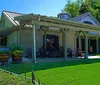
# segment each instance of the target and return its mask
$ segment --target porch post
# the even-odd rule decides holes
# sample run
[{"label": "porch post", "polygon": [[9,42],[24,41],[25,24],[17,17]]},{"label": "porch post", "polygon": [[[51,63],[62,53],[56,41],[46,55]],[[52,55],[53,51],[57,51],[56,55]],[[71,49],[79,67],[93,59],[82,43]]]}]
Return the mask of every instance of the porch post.
[{"label": "porch post", "polygon": [[46,31],[44,31],[44,48],[46,52],[46,42],[47,40],[46,35]]},{"label": "porch post", "polygon": [[33,39],[32,48],[32,58],[33,56],[32,60],[35,64],[36,62],[36,24],[32,23],[34,25],[32,26],[33,28],[32,32],[33,30],[32,34],[33,32],[33,36],[32,41]]},{"label": "porch post", "polygon": [[79,40],[79,48],[81,51],[81,39],[80,35],[78,36]]},{"label": "porch post", "polygon": [[16,29],[17,33],[16,38],[17,38],[16,42],[18,46],[19,44],[19,33],[20,25],[18,29]]},{"label": "porch post", "polygon": [[74,51],[78,50],[77,49],[76,44],[76,38],[77,38],[75,34],[74,35]]},{"label": "porch post", "polygon": [[99,53],[98,48],[98,38],[96,38],[96,53]]},{"label": "porch post", "polygon": [[67,54],[68,42],[67,43],[68,38],[68,34],[67,33],[69,32],[66,31],[61,32],[63,33],[63,40],[64,52],[64,56],[67,61]]},{"label": "porch post", "polygon": [[88,59],[88,35],[89,34],[85,33],[85,55],[84,59]]},{"label": "porch post", "polygon": [[20,32],[21,26],[19,26],[19,29],[17,31],[17,44],[20,45],[20,36],[21,38],[20,34],[22,34]]},{"label": "porch post", "polygon": [[88,41],[89,44],[87,45],[91,46],[90,42],[90,38],[88,38],[89,43]]}]

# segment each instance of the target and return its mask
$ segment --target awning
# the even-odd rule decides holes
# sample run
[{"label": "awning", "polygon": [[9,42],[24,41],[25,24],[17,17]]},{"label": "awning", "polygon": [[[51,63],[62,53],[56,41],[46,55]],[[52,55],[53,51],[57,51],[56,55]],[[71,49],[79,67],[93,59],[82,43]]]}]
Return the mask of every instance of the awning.
[{"label": "awning", "polygon": [[17,29],[15,29],[11,27],[0,27],[0,36],[7,36],[16,30]]}]

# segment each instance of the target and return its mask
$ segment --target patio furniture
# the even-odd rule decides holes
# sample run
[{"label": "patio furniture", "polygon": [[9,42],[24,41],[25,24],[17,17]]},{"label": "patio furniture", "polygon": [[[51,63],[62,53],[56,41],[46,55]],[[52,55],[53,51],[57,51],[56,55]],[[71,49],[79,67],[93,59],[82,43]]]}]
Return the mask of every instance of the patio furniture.
[{"label": "patio furniture", "polygon": [[58,51],[49,51],[47,55],[49,57],[61,57],[61,53]]},{"label": "patio furniture", "polygon": [[76,53],[76,57],[80,56],[81,58],[83,56],[83,52],[79,49],[78,50]]},{"label": "patio furniture", "polygon": [[28,58],[32,58],[32,48],[30,47],[29,46],[26,50],[26,56],[24,57]]},{"label": "patio furniture", "polygon": [[72,57],[72,50],[73,49],[69,48],[67,50],[67,56]]},{"label": "patio furniture", "polygon": [[38,52],[37,53],[37,57],[41,58],[45,57],[47,53],[43,48],[39,48]]}]

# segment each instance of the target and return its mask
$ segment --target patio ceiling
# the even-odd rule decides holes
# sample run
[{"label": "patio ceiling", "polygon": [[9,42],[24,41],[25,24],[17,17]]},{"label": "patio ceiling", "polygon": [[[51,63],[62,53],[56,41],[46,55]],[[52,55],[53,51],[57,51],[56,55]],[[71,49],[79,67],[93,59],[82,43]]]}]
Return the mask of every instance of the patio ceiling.
[{"label": "patio ceiling", "polygon": [[0,27],[0,36],[6,36],[10,34],[16,30],[16,29],[9,27]]}]

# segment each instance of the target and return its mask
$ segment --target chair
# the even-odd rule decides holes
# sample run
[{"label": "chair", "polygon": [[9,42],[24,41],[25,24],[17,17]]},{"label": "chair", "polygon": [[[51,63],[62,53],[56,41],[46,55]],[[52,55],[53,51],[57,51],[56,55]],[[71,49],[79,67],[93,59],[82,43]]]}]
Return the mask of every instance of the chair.
[{"label": "chair", "polygon": [[79,48],[78,51],[76,53],[76,57],[80,56],[81,58],[83,55],[83,54],[81,50]]},{"label": "chair", "polygon": [[28,58],[32,58],[32,48],[30,47],[29,46],[26,50],[26,56],[24,57]]},{"label": "chair", "polygon": [[72,57],[72,50],[73,49],[69,48],[67,50],[67,56]]}]

